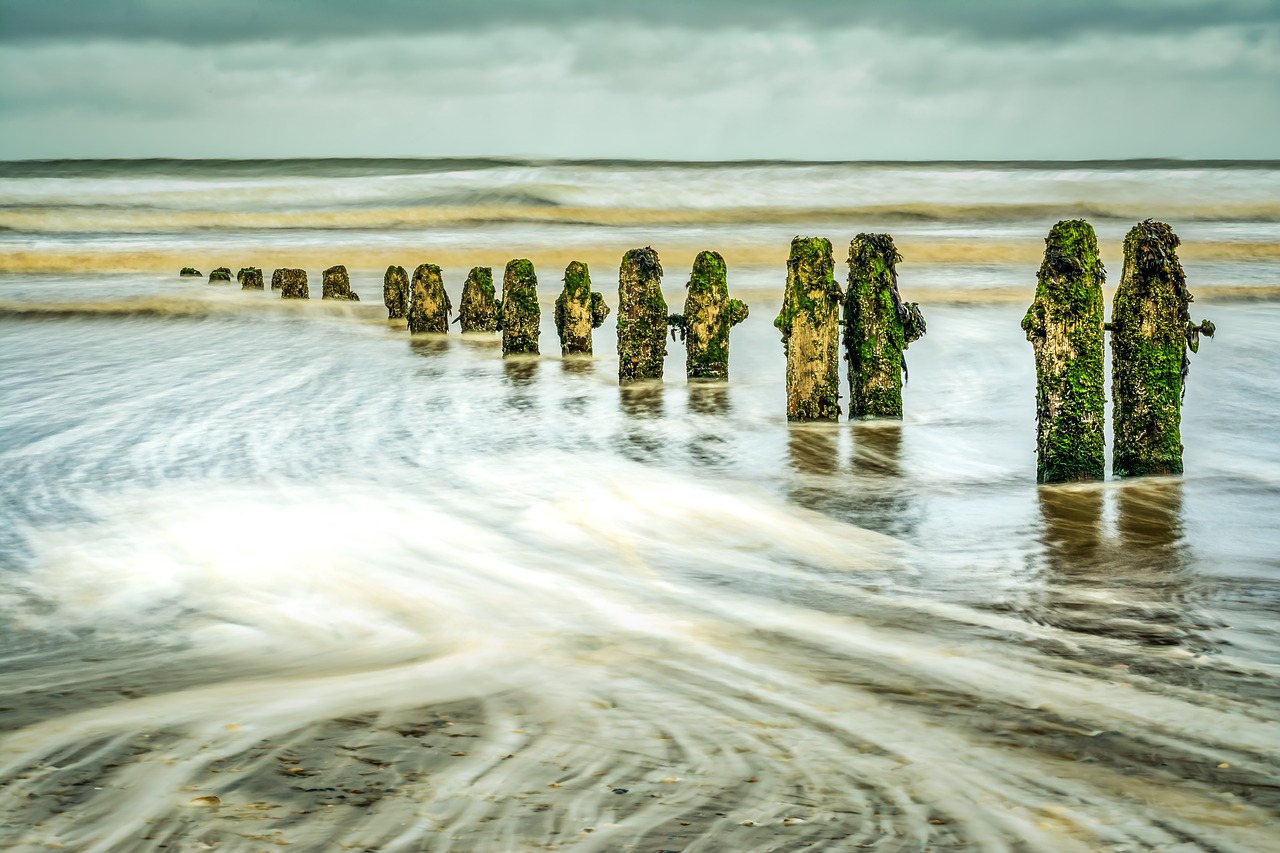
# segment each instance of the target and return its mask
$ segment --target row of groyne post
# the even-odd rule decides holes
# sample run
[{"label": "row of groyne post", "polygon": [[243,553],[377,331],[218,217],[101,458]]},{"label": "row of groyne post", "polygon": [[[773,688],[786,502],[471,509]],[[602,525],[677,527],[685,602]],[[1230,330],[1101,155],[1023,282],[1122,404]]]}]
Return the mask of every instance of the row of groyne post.
[{"label": "row of groyne post", "polygon": [[[1058,222],[1047,235],[1034,300],[1020,323],[1036,358],[1037,481],[1052,483],[1103,479],[1105,471],[1104,333],[1111,332],[1114,476],[1168,475],[1182,473],[1181,409],[1189,363],[1202,335],[1213,337],[1213,323],[1190,321],[1191,298],[1176,251],[1179,241],[1169,225],[1148,219],[1131,229],[1124,240],[1124,270],[1113,301],[1111,322],[1104,322],[1104,272],[1093,228],[1082,219]],[[782,335],[786,364],[787,418],[791,421],[837,421],[841,414],[839,362],[847,364],[849,419],[902,419],[907,347],[926,333],[926,323],[918,304],[902,299],[896,266],[903,260],[890,235],[862,233],[849,244],[845,286],[836,283],[832,244],[823,237],[796,237],[791,244],[781,310],[773,322]],[[654,248],[627,250],[620,263],[617,323],[618,383],[662,380],[668,335],[686,345],[686,375],[691,380],[728,380],[730,329],[748,317],[748,305],[728,295],[726,262],[716,251],[701,251],[692,265],[682,314],[670,314],[661,287],[663,267]],[[384,274],[383,299],[390,320],[405,320],[410,333],[447,333],[454,323],[465,333],[501,333],[503,356],[538,355],[541,318],[536,271],[528,258],[508,262],[497,293],[491,267],[472,267],[463,287],[456,317],[438,265],[421,263],[410,277],[404,267],[390,265]],[[574,260],[566,269],[553,314],[563,356],[593,354],[592,333],[611,313],[601,293],[593,291],[587,264]],[[307,273],[300,269],[275,269],[270,284],[285,299],[309,299]],[[359,301],[343,265],[323,271],[322,299]],[[246,266],[235,276],[245,290],[265,290],[262,270]],[[210,273],[209,282],[230,282],[230,268],[221,267]],[[182,276],[200,276],[198,270],[183,268]]]}]

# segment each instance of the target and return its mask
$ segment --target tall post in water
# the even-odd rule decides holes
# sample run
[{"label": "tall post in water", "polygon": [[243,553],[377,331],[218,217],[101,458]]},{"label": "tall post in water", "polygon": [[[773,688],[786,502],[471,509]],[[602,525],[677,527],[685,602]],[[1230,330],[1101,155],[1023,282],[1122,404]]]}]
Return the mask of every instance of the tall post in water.
[{"label": "tall post in water", "polygon": [[537,280],[533,265],[528,259],[515,259],[508,262],[504,271],[501,313],[502,344],[504,356],[512,354],[539,354],[540,310],[537,294]]},{"label": "tall post in water", "polygon": [[452,307],[443,285],[440,268],[433,264],[421,264],[414,271],[412,283],[410,304],[407,313],[409,333],[447,333],[450,314]]},{"label": "tall post in water", "polygon": [[850,386],[849,418],[903,418],[902,387],[906,369],[904,353],[907,346],[925,333],[925,321],[917,303],[904,303],[898,289],[896,263],[902,260],[889,234],[858,234],[850,244],[848,286],[845,293],[843,338]]},{"label": "tall post in water", "polygon": [[1058,222],[1049,233],[1034,300],[1020,323],[1034,349],[1037,373],[1037,479],[1041,484],[1104,478],[1104,418],[1105,390],[1103,344],[1103,284],[1106,272],[1099,258],[1094,229],[1082,219]]},{"label": "tall post in water", "polygon": [[359,301],[359,295],[351,291],[348,273],[345,265],[336,265],[324,270],[322,280],[322,300],[333,300]]},{"label": "tall post in water", "polygon": [[1207,320],[1193,326],[1188,306],[1192,301],[1176,251],[1180,241],[1167,224],[1147,219],[1130,230],[1125,239],[1123,277],[1114,297],[1111,323],[1113,424],[1114,430],[1113,473],[1117,476],[1169,475],[1183,473],[1180,421],[1184,384],[1190,361],[1187,351],[1197,352],[1200,333],[1212,337],[1215,327]]},{"label": "tall post in water", "polygon": [[591,283],[587,264],[573,260],[566,269],[563,289],[555,304],[555,321],[563,355],[578,354],[593,354],[592,330],[599,327],[611,312],[600,293],[591,291]]},{"label": "tall post in water", "polygon": [[617,328],[617,349],[619,357],[619,383],[624,384],[647,379],[662,379],[666,350],[667,328],[667,305],[661,290],[662,268],[656,251],[649,247],[627,250],[620,265]]},{"label": "tall post in water", "polygon": [[262,272],[260,268],[253,267],[241,268],[237,274],[237,280],[242,284],[242,290],[264,290],[264,282]]},{"label": "tall post in water", "polygon": [[408,275],[404,268],[396,265],[389,265],[384,275],[384,304],[388,311],[388,319],[404,319],[407,314],[410,292]]},{"label": "tall post in water", "polygon": [[463,333],[473,332],[490,333],[500,330],[500,303],[496,300],[491,267],[475,267],[470,270],[462,291],[457,320]]},{"label": "tall post in water", "polygon": [[306,270],[290,268],[276,269],[273,273],[273,289],[281,289],[281,299],[309,299],[309,291]]},{"label": "tall post in water", "polygon": [[747,304],[728,297],[726,264],[719,252],[703,251],[698,254],[693,264],[682,314],[669,317],[673,336],[678,333],[685,344],[687,378],[691,380],[728,380],[729,341],[730,329],[747,318],[749,311]]},{"label": "tall post in water", "polygon": [[786,357],[787,416],[790,421],[838,420],[839,412],[838,310],[843,295],[834,278],[831,242],[825,238],[796,237],[792,241],[782,308],[773,325],[781,332]]}]

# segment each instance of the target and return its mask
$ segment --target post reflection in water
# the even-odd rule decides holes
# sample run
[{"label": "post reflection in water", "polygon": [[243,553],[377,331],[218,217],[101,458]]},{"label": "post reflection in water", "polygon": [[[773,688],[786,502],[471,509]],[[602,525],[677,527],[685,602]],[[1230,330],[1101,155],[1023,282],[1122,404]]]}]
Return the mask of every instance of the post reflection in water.
[{"label": "post reflection in water", "polygon": [[724,382],[690,382],[687,387],[688,393],[688,410],[698,425],[697,434],[689,441],[689,453],[695,463],[715,467],[731,465],[734,461],[734,455],[731,451],[731,405],[728,385]]},{"label": "post reflection in water", "polygon": [[449,338],[444,335],[426,334],[424,335],[413,335],[408,338],[410,350],[414,355],[422,356],[425,360],[419,369],[419,373],[426,376],[437,377],[443,376],[447,369],[447,361],[441,357],[448,352],[450,344]]},{"label": "post reflection in water", "polygon": [[538,377],[539,361],[537,356],[508,356],[503,359],[503,379],[510,390],[506,397],[505,406],[520,413],[537,409],[539,400],[535,387]]},{"label": "post reflection in water", "polygon": [[561,367],[563,372],[568,375],[589,375],[595,372],[595,363],[594,358],[590,355],[577,355],[575,354],[562,357],[561,362]]},{"label": "post reflection in water", "polygon": [[902,424],[897,421],[856,422],[852,427],[854,443],[849,478],[860,499],[850,509],[849,520],[861,526],[889,535],[906,538],[915,534],[919,522],[912,508],[917,505],[908,484],[903,478],[902,457]]},{"label": "post reflection in water", "polygon": [[625,420],[619,449],[627,458],[640,462],[649,462],[664,455],[668,438],[661,422],[665,413],[664,388],[661,381],[653,382],[640,382],[619,387],[619,402]]}]

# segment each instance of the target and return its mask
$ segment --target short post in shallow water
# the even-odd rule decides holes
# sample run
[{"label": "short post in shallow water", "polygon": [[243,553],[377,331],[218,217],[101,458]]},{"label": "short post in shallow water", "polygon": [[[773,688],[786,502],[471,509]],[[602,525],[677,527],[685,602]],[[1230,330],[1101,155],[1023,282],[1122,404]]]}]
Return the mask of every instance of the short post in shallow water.
[{"label": "short post in shallow water", "polygon": [[229,268],[224,267],[220,267],[213,270],[210,274],[208,279],[209,283],[229,283],[231,280],[231,272]]},{"label": "short post in shallow water", "polygon": [[502,346],[504,355],[527,354],[538,354],[541,316],[537,293],[537,281],[533,263],[527,259],[512,259],[506,266],[504,273],[501,312]]},{"label": "short post in shallow water", "polygon": [[1104,446],[1105,381],[1103,347],[1103,284],[1106,272],[1099,258],[1095,231],[1083,219],[1057,222],[1046,238],[1046,250],[1038,274],[1037,295],[1020,323],[1034,349],[1036,362],[1037,482],[1050,483],[1102,479],[1105,473]]},{"label": "short post in shallow water", "polygon": [[1111,325],[1113,426],[1114,430],[1113,473],[1117,476],[1171,475],[1183,473],[1180,421],[1185,382],[1190,362],[1188,351],[1197,352],[1201,333],[1212,338],[1215,328],[1208,319],[1193,325],[1188,307],[1192,301],[1176,251],[1180,241],[1168,224],[1147,219],[1130,230],[1125,239],[1123,277],[1114,297]]},{"label": "short post in shallow water", "polygon": [[396,265],[389,265],[384,275],[384,304],[388,311],[388,319],[404,319],[407,313],[410,292],[408,276],[406,271],[403,267]]},{"label": "short post in shallow water", "polygon": [[797,237],[792,242],[787,267],[787,279],[781,311],[773,323],[782,334],[786,360],[787,416],[789,421],[837,421],[839,413],[839,328],[838,313],[843,294],[833,275],[832,246],[827,238]]},{"label": "short post in shallow water", "polygon": [[457,320],[463,333],[491,333],[500,330],[500,303],[496,300],[491,267],[474,267],[469,272],[462,291]]},{"label": "short post in shallow water", "polygon": [[309,299],[309,291],[306,270],[291,268],[283,268],[273,271],[273,289],[280,289],[282,299]]},{"label": "short post in shallow water", "polygon": [[180,271],[180,277],[203,277],[202,273],[197,269],[190,267],[183,267]]},{"label": "short post in shallow water", "polygon": [[239,270],[237,274],[237,281],[241,283],[243,290],[264,290],[264,282],[262,272],[260,268],[252,267],[247,267]]},{"label": "short post in shallow water", "polygon": [[327,300],[359,301],[359,295],[351,291],[348,272],[344,265],[336,265],[324,270],[322,278],[322,299]]},{"label": "short post in shallow water", "polygon": [[589,271],[585,263],[573,260],[566,269],[563,289],[555,303],[555,322],[561,346],[562,355],[581,354],[589,355],[593,353],[592,331],[603,323],[610,311],[600,293],[592,292]]},{"label": "short post in shallow water", "polygon": [[747,304],[728,297],[726,264],[719,252],[703,251],[698,254],[693,264],[682,314],[669,316],[673,339],[678,333],[686,348],[686,371],[688,380],[728,380],[730,329],[747,318],[749,311]]},{"label": "short post in shallow water", "polygon": [[440,268],[433,264],[421,264],[415,269],[412,282],[410,303],[407,311],[408,329],[410,333],[447,333],[452,306],[444,287]]},{"label": "short post in shallow water", "polygon": [[668,317],[667,306],[661,288],[662,267],[657,252],[650,247],[627,250],[620,265],[617,325],[617,348],[619,359],[619,383],[623,385],[642,380],[662,379],[666,348]]},{"label": "short post in shallow water", "polygon": [[898,288],[896,265],[902,259],[889,234],[862,234],[851,241],[848,258],[849,272],[843,312],[843,341],[850,385],[849,415],[851,419],[889,418],[901,419],[903,414],[902,388],[906,370],[904,350],[925,333],[925,321],[917,303],[904,303]]}]

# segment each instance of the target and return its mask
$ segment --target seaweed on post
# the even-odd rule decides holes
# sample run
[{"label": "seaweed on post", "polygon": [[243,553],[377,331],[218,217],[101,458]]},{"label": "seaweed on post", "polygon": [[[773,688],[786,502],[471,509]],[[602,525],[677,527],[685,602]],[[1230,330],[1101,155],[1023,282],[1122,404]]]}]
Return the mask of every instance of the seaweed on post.
[{"label": "seaweed on post", "polygon": [[231,272],[229,268],[224,267],[220,267],[213,270],[210,274],[208,280],[209,283],[219,282],[222,283],[229,283],[231,280]]},{"label": "seaweed on post", "polygon": [[672,328],[673,339],[678,335],[686,347],[686,373],[689,380],[728,380],[730,328],[748,318],[749,310],[746,303],[728,297],[726,264],[719,252],[703,251],[698,254],[692,268],[683,313],[670,315],[668,321]]},{"label": "seaweed on post", "polygon": [[411,289],[411,301],[407,312],[408,328],[411,333],[447,333],[452,306],[444,288],[440,268],[433,264],[421,264],[414,271]]},{"label": "seaweed on post", "polygon": [[617,325],[617,349],[619,357],[619,383],[626,384],[641,380],[662,378],[666,346],[668,320],[667,305],[661,289],[662,268],[657,252],[650,247],[627,250],[620,265]]},{"label": "seaweed on post", "polygon": [[506,265],[503,281],[503,297],[500,310],[503,354],[538,354],[541,316],[537,293],[537,280],[533,264],[527,259],[513,259]]},{"label": "seaweed on post", "polygon": [[1215,328],[1208,319],[1193,325],[1188,305],[1193,301],[1176,250],[1180,242],[1168,224],[1148,219],[1132,228],[1125,237],[1123,277],[1114,297],[1111,323],[1113,428],[1114,432],[1113,473],[1117,476],[1171,475],[1183,473],[1183,448],[1180,432],[1181,409],[1190,362],[1189,352],[1197,352],[1201,333],[1212,338]]},{"label": "seaweed on post", "polygon": [[889,234],[862,234],[856,236],[850,245],[848,260],[849,272],[843,314],[843,339],[850,387],[849,418],[902,418],[902,387],[906,374],[905,349],[925,333],[925,321],[917,303],[905,303],[899,293],[896,266],[902,259]]},{"label": "seaweed on post", "polygon": [[1105,472],[1104,447],[1105,382],[1103,348],[1103,299],[1104,267],[1099,258],[1095,231],[1084,219],[1057,222],[1046,238],[1046,249],[1039,272],[1035,298],[1020,324],[1033,346],[1036,361],[1037,481],[1047,483],[1102,479]]},{"label": "seaweed on post", "polygon": [[238,282],[242,284],[242,290],[264,290],[264,281],[262,272],[260,268],[252,267],[247,267],[239,270],[236,277]]},{"label": "seaweed on post", "polygon": [[555,304],[555,322],[561,346],[562,355],[581,354],[591,355],[593,351],[592,331],[603,323],[610,311],[600,293],[592,292],[589,271],[585,263],[573,260],[566,269],[563,289]]},{"label": "seaweed on post", "polygon": [[781,332],[786,358],[787,418],[792,421],[836,421],[839,415],[838,309],[843,295],[833,276],[832,246],[828,239],[796,236],[792,242],[787,267],[787,280],[781,310],[773,324]]},{"label": "seaweed on post", "polygon": [[490,333],[500,331],[500,301],[496,300],[491,267],[474,267],[469,272],[461,294],[458,315],[455,322],[459,323],[463,333],[475,332]]}]

